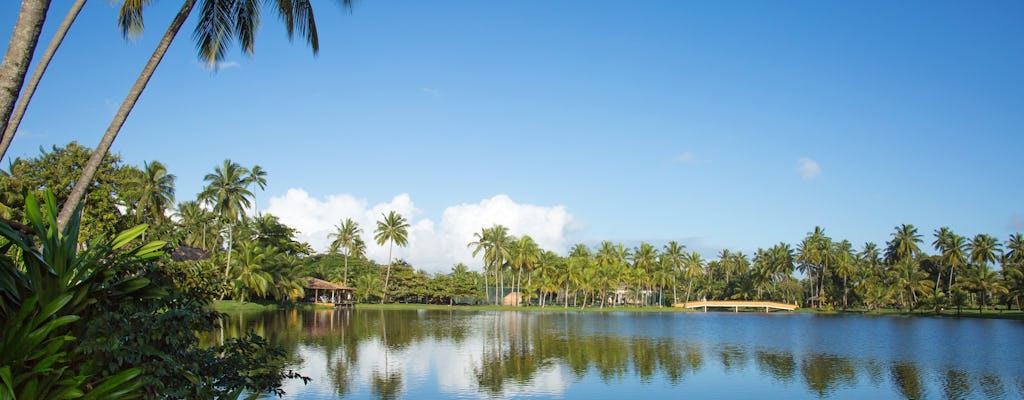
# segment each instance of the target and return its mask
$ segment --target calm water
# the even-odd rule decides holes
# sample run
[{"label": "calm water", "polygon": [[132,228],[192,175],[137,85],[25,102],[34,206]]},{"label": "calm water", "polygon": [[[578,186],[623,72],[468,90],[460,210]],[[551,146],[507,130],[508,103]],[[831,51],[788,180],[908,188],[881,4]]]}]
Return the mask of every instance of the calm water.
[{"label": "calm water", "polygon": [[370,398],[526,398],[613,399],[648,397],[795,399],[800,398],[868,399],[879,398],[1024,398],[1024,321],[883,317],[834,316],[782,313],[690,313],[686,314],[624,313],[420,311],[353,310],[293,311],[232,315],[223,334],[230,336],[249,328],[288,348],[297,371],[314,379],[307,385],[294,381],[286,383],[287,398],[301,399]]}]

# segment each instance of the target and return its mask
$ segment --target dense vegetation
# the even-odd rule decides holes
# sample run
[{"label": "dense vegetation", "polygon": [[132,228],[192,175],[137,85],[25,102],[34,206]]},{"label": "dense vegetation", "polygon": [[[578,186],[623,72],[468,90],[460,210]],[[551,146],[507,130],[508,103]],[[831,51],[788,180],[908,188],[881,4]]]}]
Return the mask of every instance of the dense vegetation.
[{"label": "dense vegetation", "polygon": [[[362,227],[350,219],[339,221],[327,254],[315,254],[308,244],[295,240],[296,231],[269,214],[253,214],[254,191],[266,186],[267,172],[257,165],[248,169],[228,160],[204,177],[207,185],[197,197],[174,205],[174,176],[157,160],[138,167],[121,164],[115,155],[104,166],[84,210],[83,232],[107,236],[136,224],[147,223],[156,236],[176,247],[197,249],[205,256],[195,264],[218,285],[218,298],[286,303],[302,298],[301,278],[311,276],[355,287],[358,300],[444,304],[475,302],[499,304],[512,292],[522,293],[523,304],[570,307],[663,306],[699,299],[772,300],[825,309],[951,309],[1001,307],[1020,309],[1024,274],[1024,241],[1020,234],[1011,235],[1004,243],[985,233],[966,239],[947,228],[937,229],[929,244],[913,225],[899,225],[885,244],[866,243],[858,248],[848,241],[832,239],[818,226],[796,245],[780,243],[750,254],[725,249],[710,259],[674,241],[659,247],[646,242],[632,248],[606,241],[593,248],[577,243],[565,256],[540,248],[530,236],[514,237],[501,225],[481,229],[467,247],[484,262],[483,274],[458,264],[448,273],[428,274],[399,259],[380,265],[366,258]],[[72,142],[27,160],[14,160],[9,176],[0,177],[4,217],[18,221],[24,201],[19,192],[31,188],[54,188],[58,202],[67,192],[57,183],[85,160],[90,151]],[[407,244],[408,221],[395,212],[382,216],[372,234],[376,244],[390,248]]]}]

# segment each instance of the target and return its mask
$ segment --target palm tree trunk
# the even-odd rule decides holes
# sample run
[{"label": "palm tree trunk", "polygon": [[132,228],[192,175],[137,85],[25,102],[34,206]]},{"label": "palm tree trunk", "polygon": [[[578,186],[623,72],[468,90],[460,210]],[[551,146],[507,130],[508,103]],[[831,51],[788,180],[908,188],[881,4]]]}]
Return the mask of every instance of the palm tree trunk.
[{"label": "palm tree trunk", "polygon": [[171,43],[194,7],[196,0],[186,0],[175,17],[118,110],[99,143],[84,168],[81,176],[65,202],[58,217],[58,228],[62,231],[66,226],[75,208],[84,197],[86,189],[93,179],[103,159],[110,147],[167,51]]},{"label": "palm tree trunk", "polygon": [[386,277],[383,290],[382,297],[380,302],[382,305],[387,297],[387,291],[389,280],[391,269],[391,264],[393,244],[393,240],[391,240],[389,245],[389,249],[388,266],[386,272]]},{"label": "palm tree trunk", "polygon": [[[229,272],[230,268],[231,256],[233,241],[232,234],[233,236],[233,224],[229,224],[228,244],[228,248],[224,275],[225,283],[227,283],[229,279]],[[226,296],[227,288],[225,290],[221,295],[221,301]]]},{"label": "palm tree trunk", "polygon": [[[21,91],[29,67],[31,63],[51,0],[23,0],[21,6],[4,59],[0,64],[0,132],[6,132],[12,111]],[[4,140],[9,142],[5,133]],[[4,155],[0,152],[0,158]]]},{"label": "palm tree trunk", "polygon": [[348,283],[347,281],[348,273],[348,254],[346,254],[345,259],[345,268],[343,278],[343,282],[347,287]]},{"label": "palm tree trunk", "polygon": [[686,297],[686,303],[683,304],[688,304],[689,300],[690,302],[690,297],[692,286],[692,279],[689,279],[688,281],[688,285]]},{"label": "palm tree trunk", "polygon": [[2,159],[10,145],[13,138],[16,133],[21,121],[39,83],[55,53],[62,43],[63,39],[87,0],[76,0],[62,22],[42,56],[29,80],[25,85],[7,125],[3,131],[2,139],[0,139],[0,159]]}]

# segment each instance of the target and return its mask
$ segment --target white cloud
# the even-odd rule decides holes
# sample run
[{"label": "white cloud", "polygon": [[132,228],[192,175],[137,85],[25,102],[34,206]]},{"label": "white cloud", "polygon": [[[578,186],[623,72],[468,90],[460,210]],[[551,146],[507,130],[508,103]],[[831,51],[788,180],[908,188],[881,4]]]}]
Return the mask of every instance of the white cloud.
[{"label": "white cloud", "polygon": [[205,70],[213,72],[221,70],[233,68],[237,68],[241,67],[240,63],[236,61],[220,61],[215,64],[213,64],[196,60],[195,63],[197,65],[201,68]]},{"label": "white cloud", "polygon": [[371,205],[365,200],[346,194],[329,195],[322,199],[314,198],[302,189],[289,189],[284,196],[272,197],[267,212],[280,218],[283,223],[298,230],[298,239],[307,242],[318,251],[326,251],[330,241],[327,237],[344,218],[352,218],[362,229],[368,257],[382,263],[387,261],[388,247],[377,245],[373,238],[373,231],[381,215],[393,210],[403,215],[410,223],[407,248],[394,248],[394,257],[408,260],[414,267],[430,271],[447,271],[456,263],[460,262],[479,268],[480,260],[473,258],[467,244],[473,241],[473,234],[496,223],[508,227],[511,235],[529,235],[544,249],[563,253],[569,244],[568,237],[578,226],[564,206],[542,206],[517,203],[504,194],[472,203],[450,206],[443,211],[440,223],[421,217],[422,213],[415,205],[408,193],[395,196],[390,202]]},{"label": "white cloud", "polygon": [[821,175],[822,171],[818,163],[814,160],[809,158],[803,157],[798,160],[798,165],[797,170],[801,177],[805,180],[811,180]]},{"label": "white cloud", "polygon": [[419,90],[424,93],[425,93],[434,97],[440,97],[443,93],[439,90],[434,88],[424,87],[423,87]]},{"label": "white cloud", "polygon": [[1010,227],[1015,230],[1024,230],[1024,217],[1015,214],[1010,217],[1009,224]]},{"label": "white cloud", "polygon": [[688,151],[683,153],[676,156],[673,160],[678,163],[692,163],[696,161],[695,155],[692,152]]}]

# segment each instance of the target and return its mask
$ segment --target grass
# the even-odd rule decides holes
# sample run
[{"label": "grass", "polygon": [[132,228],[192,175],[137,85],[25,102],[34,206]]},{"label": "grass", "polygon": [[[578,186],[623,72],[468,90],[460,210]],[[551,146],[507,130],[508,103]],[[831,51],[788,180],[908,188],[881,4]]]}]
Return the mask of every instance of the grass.
[{"label": "grass", "polygon": [[268,303],[242,302],[231,300],[215,300],[211,303],[210,308],[219,312],[251,312],[270,311],[282,309],[316,309],[331,308],[331,306],[316,305],[310,304],[290,304]]}]

